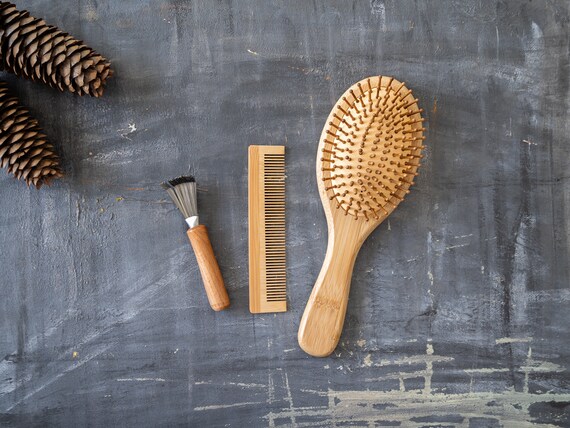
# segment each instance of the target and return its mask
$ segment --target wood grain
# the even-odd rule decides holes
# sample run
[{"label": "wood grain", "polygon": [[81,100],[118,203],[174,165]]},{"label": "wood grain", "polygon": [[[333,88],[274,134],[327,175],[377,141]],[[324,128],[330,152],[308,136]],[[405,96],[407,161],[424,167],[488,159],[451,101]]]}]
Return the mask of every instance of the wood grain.
[{"label": "wood grain", "polygon": [[215,311],[220,311],[230,307],[230,302],[229,297],[209,238],[206,226],[199,225],[193,228],[187,230],[187,234],[193,248],[201,274],[204,286],[211,308]]},{"label": "wood grain", "polygon": [[251,313],[283,312],[287,310],[286,295],[286,263],[285,240],[285,167],[284,162],[285,146],[250,146],[248,150],[248,180],[249,268],[249,305]]},{"label": "wood grain", "polygon": [[350,87],[334,106],[323,129],[317,154],[317,179],[322,203],[326,214],[329,236],[326,257],[302,317],[298,333],[299,344],[304,351],[316,357],[323,357],[332,353],[340,338],[346,311],[354,262],[362,243],[375,228],[382,223],[403,199],[417,174],[423,137],[421,112],[411,92],[404,84],[391,77],[378,76],[364,79]]}]

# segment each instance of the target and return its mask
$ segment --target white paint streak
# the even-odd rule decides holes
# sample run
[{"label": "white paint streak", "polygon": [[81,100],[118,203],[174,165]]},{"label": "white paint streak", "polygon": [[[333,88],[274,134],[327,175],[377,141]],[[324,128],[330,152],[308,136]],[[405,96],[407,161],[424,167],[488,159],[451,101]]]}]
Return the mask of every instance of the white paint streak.
[{"label": "white paint streak", "polygon": [[[154,266],[149,265],[150,271],[140,273],[136,281],[140,286],[125,293],[123,303],[124,311],[119,318],[109,318],[109,324],[96,326],[85,334],[80,343],[76,344],[73,348],[80,349],[84,357],[78,360],[74,360],[72,365],[60,372],[52,372],[39,376],[34,379],[38,386],[22,396],[20,395],[4,412],[8,412],[69,373],[109,350],[115,343],[109,343],[94,349],[90,352],[84,350],[94,346],[99,338],[138,315],[145,307],[156,301],[156,296],[163,292],[165,285],[175,281],[175,271],[169,271],[162,276],[153,270]],[[27,351],[31,353],[35,351],[40,344],[40,340],[44,340],[48,337],[59,334],[61,326],[64,326],[66,321],[73,318],[76,314],[70,311],[52,326],[46,329],[43,335],[31,337],[26,344]],[[31,379],[31,374],[16,382],[0,384],[0,394],[4,396],[26,386]],[[0,364],[0,379],[7,379],[14,370],[14,364],[4,360]],[[174,250],[166,255],[175,265],[183,262],[184,257],[178,250]],[[65,349],[58,359],[65,359],[65,355],[69,355],[70,349]]]},{"label": "white paint streak", "polygon": [[461,244],[449,246],[447,246],[444,248],[448,251],[452,249],[458,248],[465,247],[471,244],[469,243],[464,243],[466,244]]},{"label": "white paint streak", "polygon": [[[293,419],[303,416],[303,421],[300,426],[321,426],[324,419],[328,426],[348,425],[353,426],[376,426],[382,422],[396,423],[400,426],[418,426],[418,419],[429,417],[435,424],[441,416],[442,421],[450,415],[460,415],[464,419],[455,426],[470,427],[471,418],[483,417],[498,422],[501,426],[521,428],[540,427],[549,427],[553,425],[530,422],[529,408],[533,403],[548,402],[563,403],[570,400],[570,394],[557,394],[551,393],[529,394],[527,384],[522,392],[510,388],[502,392],[473,392],[472,387],[469,393],[450,394],[436,391],[430,386],[434,363],[452,361],[450,357],[436,355],[432,344],[427,342],[425,355],[418,355],[394,360],[390,363],[396,366],[425,363],[425,370],[409,372],[400,372],[377,379],[381,380],[398,378],[399,382],[398,389],[384,390],[354,390],[336,391],[330,388],[326,391],[327,406],[297,407],[292,406],[277,413],[271,412],[266,415],[271,427],[275,427],[275,420]],[[560,366],[544,361],[533,361],[530,349],[525,365],[522,369],[528,371],[527,377],[534,372],[556,372],[564,370]],[[424,387],[418,390],[406,390],[405,379],[424,377]],[[483,368],[466,371],[470,374],[491,375],[508,369]],[[313,391],[324,396],[325,392]],[[379,411],[380,406],[386,410]],[[387,362],[381,365],[391,365]]]},{"label": "white paint streak", "polygon": [[[294,408],[293,400],[291,391],[290,387],[287,373],[285,373],[285,380],[286,392],[287,394],[286,399],[289,403],[289,409],[292,411]],[[297,426],[295,414],[291,414],[290,419],[291,424],[292,428]]]},{"label": "white paint streak", "polygon": [[378,16],[378,18],[380,22],[380,27],[382,32],[386,32],[387,31],[386,22],[386,15],[384,2],[380,0],[377,0],[372,2],[372,11],[371,9],[372,14]]},{"label": "white paint streak", "polygon": [[497,344],[518,343],[525,343],[530,342],[532,341],[532,337],[524,337],[518,338],[506,337],[502,337],[504,338],[499,338],[495,340],[496,345]]},{"label": "white paint streak", "polygon": [[261,388],[266,389],[267,385],[255,383],[230,382],[216,383],[209,381],[199,381],[194,383],[194,385],[209,385],[230,386],[236,386],[242,388]]},{"label": "white paint streak", "polygon": [[129,134],[131,134],[137,131],[137,128],[135,122],[129,122],[127,126],[127,128],[118,129],[117,132],[121,137],[126,139],[130,141],[132,141],[132,140],[129,136]]},{"label": "white paint streak", "polygon": [[464,369],[464,372],[471,375],[474,374],[488,374],[505,372],[509,372],[509,368],[480,368],[478,369]]},{"label": "white paint streak", "polygon": [[268,393],[267,403],[270,404],[274,403],[275,398],[274,385],[272,376],[271,372],[269,372],[268,377],[267,393]]},{"label": "white paint streak", "polygon": [[497,44],[496,48],[497,52],[497,61],[499,61],[499,46],[502,44],[500,43],[501,39],[499,37],[499,28],[496,24],[495,27],[495,33],[497,40]]},{"label": "white paint streak", "polygon": [[162,378],[154,378],[139,377],[135,378],[117,378],[116,381],[121,382],[166,382],[166,379]]},{"label": "white paint streak", "polygon": [[197,411],[201,411],[216,410],[228,408],[240,407],[249,406],[253,406],[265,404],[266,403],[258,402],[240,402],[236,403],[228,404],[216,405],[202,406],[196,407],[192,410]]}]

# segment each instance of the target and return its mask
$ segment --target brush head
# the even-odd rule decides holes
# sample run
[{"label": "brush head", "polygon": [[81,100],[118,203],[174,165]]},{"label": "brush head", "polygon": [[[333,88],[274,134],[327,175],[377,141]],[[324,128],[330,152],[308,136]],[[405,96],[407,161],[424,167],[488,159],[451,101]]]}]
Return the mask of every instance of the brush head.
[{"label": "brush head", "polygon": [[198,216],[197,203],[196,183],[193,176],[181,176],[162,183],[162,186],[170,196],[175,204],[186,219]]},{"label": "brush head", "polygon": [[400,203],[412,184],[421,158],[423,132],[421,112],[412,93],[404,84],[390,77],[378,76],[362,80],[348,89],[334,107],[323,130],[317,163],[321,192],[338,209],[358,220],[372,220],[381,221]]}]

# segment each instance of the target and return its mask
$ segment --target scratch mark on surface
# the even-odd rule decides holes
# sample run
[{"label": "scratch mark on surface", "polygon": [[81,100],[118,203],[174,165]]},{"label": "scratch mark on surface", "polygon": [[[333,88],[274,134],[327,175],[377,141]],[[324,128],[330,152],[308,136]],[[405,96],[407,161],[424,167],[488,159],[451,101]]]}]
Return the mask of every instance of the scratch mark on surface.
[{"label": "scratch mark on surface", "polygon": [[247,52],[255,56],[256,56],[260,55],[256,52],[250,49],[247,49]]},{"label": "scratch mark on surface", "polygon": [[121,382],[166,382],[166,379],[162,378],[154,378],[139,377],[135,378],[117,378],[116,381]]}]

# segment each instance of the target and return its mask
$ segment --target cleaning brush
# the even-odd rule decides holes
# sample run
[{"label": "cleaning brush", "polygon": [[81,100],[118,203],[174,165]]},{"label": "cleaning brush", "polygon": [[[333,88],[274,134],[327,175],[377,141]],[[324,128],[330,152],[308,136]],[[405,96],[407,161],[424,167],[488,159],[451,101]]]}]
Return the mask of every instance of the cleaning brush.
[{"label": "cleaning brush", "polygon": [[162,186],[167,192],[179,210],[183,215],[188,226],[187,235],[194,250],[209,302],[213,310],[218,311],[224,310],[230,306],[230,302],[217,261],[216,260],[206,227],[200,224],[198,215],[196,183],[194,177],[190,176],[182,176],[162,183]]}]

